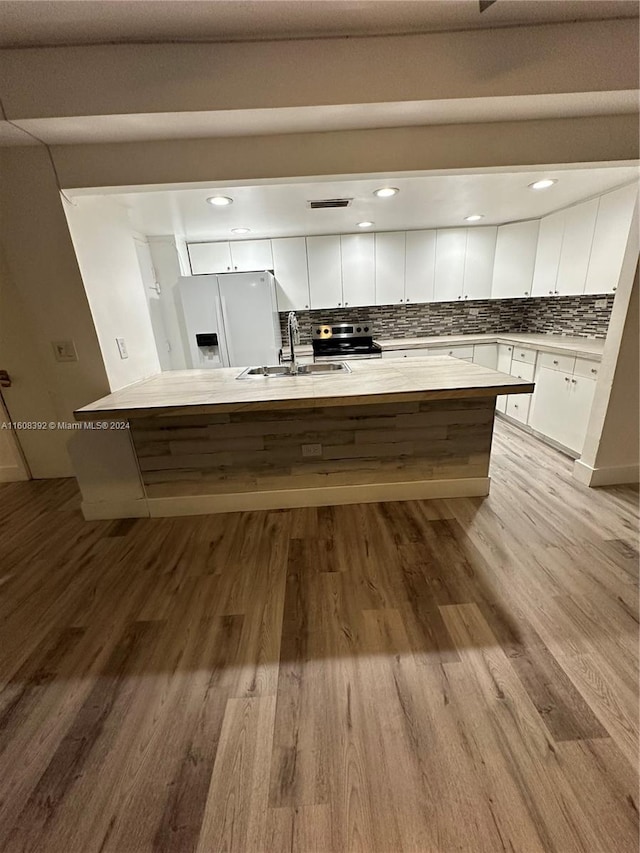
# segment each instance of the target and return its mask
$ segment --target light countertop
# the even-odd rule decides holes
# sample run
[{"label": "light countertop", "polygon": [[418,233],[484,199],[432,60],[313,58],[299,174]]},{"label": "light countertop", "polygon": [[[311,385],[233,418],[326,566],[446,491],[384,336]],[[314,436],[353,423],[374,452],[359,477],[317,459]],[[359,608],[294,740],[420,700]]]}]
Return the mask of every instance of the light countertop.
[{"label": "light countertop", "polygon": [[121,389],[77,411],[76,418],[83,421],[163,415],[193,414],[256,410],[267,410],[413,401],[418,400],[485,397],[508,393],[531,393],[534,387],[532,383],[484,367],[447,356],[418,357],[406,360],[390,360],[374,359],[348,362],[352,372],[348,374],[265,378],[260,376],[236,380],[242,368],[211,370],[168,371]]},{"label": "light countertop", "polygon": [[495,342],[527,346],[544,351],[601,360],[605,340],[572,336],[526,333],[501,333],[457,335],[407,338],[379,339],[375,341],[382,346],[383,351],[412,349],[430,347],[442,347],[469,344],[491,343]]}]

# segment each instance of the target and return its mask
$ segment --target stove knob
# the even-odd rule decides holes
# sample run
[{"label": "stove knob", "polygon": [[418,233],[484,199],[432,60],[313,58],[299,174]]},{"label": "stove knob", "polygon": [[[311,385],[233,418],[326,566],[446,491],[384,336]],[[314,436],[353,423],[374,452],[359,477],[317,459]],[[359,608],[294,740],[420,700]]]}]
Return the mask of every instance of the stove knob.
[{"label": "stove knob", "polygon": [[362,331],[361,327],[357,327],[356,330],[357,332],[361,332]]},{"label": "stove knob", "polygon": [[326,328],[323,330],[324,334],[329,334],[330,332],[329,328]]},{"label": "stove knob", "polygon": [[369,329],[369,327],[367,326],[364,327],[364,332],[367,333],[368,333]]},{"label": "stove knob", "polygon": [[320,335],[322,330],[319,328],[316,329],[316,334]]}]

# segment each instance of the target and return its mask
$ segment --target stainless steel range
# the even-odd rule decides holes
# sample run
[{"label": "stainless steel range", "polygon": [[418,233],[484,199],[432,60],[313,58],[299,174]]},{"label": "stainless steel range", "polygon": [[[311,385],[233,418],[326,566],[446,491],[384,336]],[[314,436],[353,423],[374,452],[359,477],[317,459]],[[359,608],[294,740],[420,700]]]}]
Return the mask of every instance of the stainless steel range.
[{"label": "stainless steel range", "polygon": [[381,357],[382,351],[380,346],[373,341],[373,329],[370,321],[362,321],[357,323],[341,323],[337,324],[325,323],[316,324],[312,328],[312,343],[315,361],[322,361],[336,359],[356,359]]}]

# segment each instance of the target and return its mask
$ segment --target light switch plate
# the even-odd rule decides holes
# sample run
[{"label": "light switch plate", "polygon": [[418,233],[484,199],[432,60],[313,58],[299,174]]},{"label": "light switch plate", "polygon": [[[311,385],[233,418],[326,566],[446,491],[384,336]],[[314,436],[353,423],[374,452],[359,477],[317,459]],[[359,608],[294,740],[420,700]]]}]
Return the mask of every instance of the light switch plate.
[{"label": "light switch plate", "polygon": [[121,359],[128,359],[128,352],[125,339],[121,337],[116,339],[116,341]]},{"label": "light switch plate", "polygon": [[51,341],[56,361],[61,362],[77,362],[78,358],[76,348],[73,340],[64,340],[60,341]]}]

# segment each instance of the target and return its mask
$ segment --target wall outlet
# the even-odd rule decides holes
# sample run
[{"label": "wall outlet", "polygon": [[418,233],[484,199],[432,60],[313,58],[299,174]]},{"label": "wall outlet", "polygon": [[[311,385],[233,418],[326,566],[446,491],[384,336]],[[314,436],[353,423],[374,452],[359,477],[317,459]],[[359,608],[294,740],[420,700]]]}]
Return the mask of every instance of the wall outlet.
[{"label": "wall outlet", "polygon": [[597,299],[595,303],[595,307],[598,308],[606,308],[607,306],[607,300],[605,299]]},{"label": "wall outlet", "polygon": [[322,444],[304,444],[301,446],[303,457],[322,457]]},{"label": "wall outlet", "polygon": [[123,338],[116,338],[116,341],[121,359],[128,359],[128,352],[125,339]]},{"label": "wall outlet", "polygon": [[469,309],[469,315],[471,316],[475,316],[479,315],[481,309],[473,307]]},{"label": "wall outlet", "polygon": [[77,362],[78,358],[73,339],[64,341],[51,341],[56,361],[61,362]]}]

